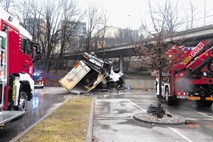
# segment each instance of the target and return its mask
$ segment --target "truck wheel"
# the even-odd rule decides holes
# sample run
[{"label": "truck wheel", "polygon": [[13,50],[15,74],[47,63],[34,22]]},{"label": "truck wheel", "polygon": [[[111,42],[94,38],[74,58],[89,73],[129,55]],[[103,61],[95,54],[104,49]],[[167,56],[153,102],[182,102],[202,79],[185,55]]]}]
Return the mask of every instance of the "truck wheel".
[{"label": "truck wheel", "polygon": [[173,103],[172,97],[170,96],[169,95],[169,89],[167,87],[165,91],[165,96],[166,102],[168,105],[172,105]]},{"label": "truck wheel", "polygon": [[26,111],[27,109],[27,97],[26,93],[22,90],[21,89],[19,94],[18,107],[17,105],[16,110],[22,111]]},{"label": "truck wheel", "polygon": [[213,102],[211,101],[203,101],[200,100],[196,101],[196,103],[198,108],[205,107],[210,108],[212,106]]},{"label": "truck wheel", "polygon": [[196,103],[198,108],[204,107],[203,106],[203,102],[199,100],[197,100]]},{"label": "truck wheel", "polygon": [[210,108],[212,106],[213,102],[211,101],[205,101],[204,106]]}]

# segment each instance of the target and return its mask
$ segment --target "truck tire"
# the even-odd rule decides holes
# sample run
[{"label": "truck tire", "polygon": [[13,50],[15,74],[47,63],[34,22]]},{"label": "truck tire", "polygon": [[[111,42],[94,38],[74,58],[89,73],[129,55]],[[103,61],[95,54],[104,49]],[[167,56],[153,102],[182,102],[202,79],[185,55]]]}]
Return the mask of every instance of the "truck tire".
[{"label": "truck tire", "polygon": [[15,107],[15,110],[22,111],[26,111],[27,109],[27,97],[26,93],[22,90],[20,90],[18,102],[18,106]]},{"label": "truck tire", "polygon": [[173,105],[173,101],[171,96],[169,96],[169,89],[167,87],[165,90],[165,99],[167,104],[169,105]]},{"label": "truck tire", "polygon": [[212,106],[213,102],[211,101],[205,101],[204,106],[205,107],[210,108]]},{"label": "truck tire", "polygon": [[203,100],[205,101],[199,100],[197,102],[196,100],[197,107],[200,108],[204,107],[209,108],[212,106],[213,102],[211,101],[207,101]]}]

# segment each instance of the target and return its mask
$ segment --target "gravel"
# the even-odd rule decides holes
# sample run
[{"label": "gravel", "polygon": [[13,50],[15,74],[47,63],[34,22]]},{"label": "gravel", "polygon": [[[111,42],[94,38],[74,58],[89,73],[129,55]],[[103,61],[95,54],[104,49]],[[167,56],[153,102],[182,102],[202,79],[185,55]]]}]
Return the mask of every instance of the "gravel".
[{"label": "gravel", "polygon": [[186,124],[187,122],[184,118],[178,115],[173,115],[168,113],[164,113],[166,114],[161,118],[158,118],[157,115],[154,115],[146,113],[136,113],[138,114],[134,114],[133,118],[136,120],[143,122],[154,124],[169,125],[175,125],[182,124]]}]

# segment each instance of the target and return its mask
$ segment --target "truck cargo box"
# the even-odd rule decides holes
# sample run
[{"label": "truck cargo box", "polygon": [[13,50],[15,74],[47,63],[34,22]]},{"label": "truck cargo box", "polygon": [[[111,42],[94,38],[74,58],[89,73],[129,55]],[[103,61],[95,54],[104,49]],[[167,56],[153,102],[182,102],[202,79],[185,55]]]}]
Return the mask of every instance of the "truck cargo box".
[{"label": "truck cargo box", "polygon": [[84,76],[91,70],[83,61],[80,61],[76,63],[73,69],[69,72],[68,73],[65,77],[59,80],[59,83],[65,88],[69,91],[73,89],[73,87],[75,87]]}]

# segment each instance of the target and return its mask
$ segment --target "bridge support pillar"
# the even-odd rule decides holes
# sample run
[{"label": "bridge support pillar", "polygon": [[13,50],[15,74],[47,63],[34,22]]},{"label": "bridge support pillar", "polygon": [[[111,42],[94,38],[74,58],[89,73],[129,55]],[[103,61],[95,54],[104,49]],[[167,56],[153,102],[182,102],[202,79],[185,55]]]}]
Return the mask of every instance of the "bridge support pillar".
[{"label": "bridge support pillar", "polygon": [[124,62],[123,64],[124,60],[122,55],[120,55],[119,62],[120,71],[123,73],[124,69]]}]

